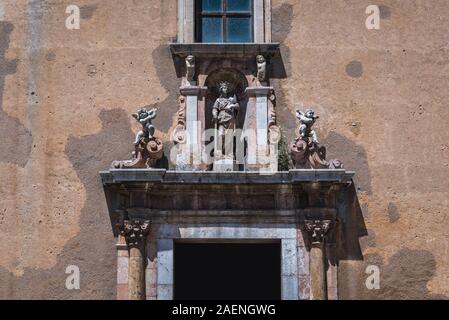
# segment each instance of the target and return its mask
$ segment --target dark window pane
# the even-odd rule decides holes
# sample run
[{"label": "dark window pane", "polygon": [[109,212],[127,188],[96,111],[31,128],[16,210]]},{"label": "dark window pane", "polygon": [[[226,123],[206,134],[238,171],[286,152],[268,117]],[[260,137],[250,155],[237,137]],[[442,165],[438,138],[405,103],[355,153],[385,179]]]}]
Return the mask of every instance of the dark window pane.
[{"label": "dark window pane", "polygon": [[216,42],[218,43],[223,42],[222,35],[222,18],[220,17],[214,18],[216,17],[203,17],[202,20],[202,42]]},{"label": "dark window pane", "polygon": [[201,7],[203,11],[207,11],[220,12],[222,11],[222,0],[201,0]]},{"label": "dark window pane", "polygon": [[[228,12],[251,11],[251,0],[228,0],[227,3],[227,10]],[[260,0],[255,0],[258,1]]]},{"label": "dark window pane", "polygon": [[251,42],[251,18],[243,17],[229,17],[227,20],[227,35],[228,37],[227,42],[232,43],[242,43]]}]

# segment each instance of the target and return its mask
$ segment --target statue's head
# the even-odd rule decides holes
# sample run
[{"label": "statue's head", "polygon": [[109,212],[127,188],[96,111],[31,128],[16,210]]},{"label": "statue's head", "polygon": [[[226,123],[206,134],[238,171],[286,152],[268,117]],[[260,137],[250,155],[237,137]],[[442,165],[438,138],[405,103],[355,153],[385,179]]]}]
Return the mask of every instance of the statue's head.
[{"label": "statue's head", "polygon": [[264,63],[266,60],[264,56],[263,55],[259,55],[256,57],[256,61],[259,63]]},{"label": "statue's head", "polygon": [[305,114],[305,116],[309,118],[313,118],[314,116],[315,115],[313,110],[311,109],[306,109]]},{"label": "statue's head", "polygon": [[230,83],[227,81],[223,81],[219,83],[219,93],[226,96],[229,94],[230,88]]},{"label": "statue's head", "polygon": [[195,57],[193,55],[189,55],[186,57],[186,61],[192,64],[193,63],[195,62]]}]

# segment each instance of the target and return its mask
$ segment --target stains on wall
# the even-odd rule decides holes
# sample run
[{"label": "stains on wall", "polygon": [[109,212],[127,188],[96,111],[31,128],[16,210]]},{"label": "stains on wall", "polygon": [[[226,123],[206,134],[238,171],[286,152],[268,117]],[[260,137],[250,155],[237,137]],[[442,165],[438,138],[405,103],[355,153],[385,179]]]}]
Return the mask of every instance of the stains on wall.
[{"label": "stains on wall", "polygon": [[17,70],[17,66],[19,62],[17,59],[10,60],[6,58],[6,53],[10,45],[10,34],[13,32],[14,26],[8,22],[0,21],[0,137],[2,137],[0,140],[0,162],[12,163],[22,167],[24,167],[28,160],[32,145],[32,135],[30,131],[21,124],[19,120],[8,115],[3,109],[3,98],[5,86],[5,80],[7,76],[15,74]]},{"label": "stains on wall", "polygon": [[359,61],[351,61],[351,62],[347,64],[345,70],[346,70],[346,74],[353,78],[358,78],[362,77],[363,73],[363,66],[361,62]]},{"label": "stains on wall", "polygon": [[389,7],[385,5],[379,5],[380,14],[380,18],[382,19],[386,19],[390,18],[391,14],[391,12],[390,7]]},{"label": "stains on wall", "polygon": [[[63,250],[58,256],[56,265],[48,270],[38,270],[26,268],[22,277],[17,277],[4,269],[0,268],[0,278],[2,282],[0,289],[0,297],[31,299],[55,298],[62,299],[115,299],[116,291],[116,259],[115,242],[100,178],[98,172],[109,167],[113,159],[130,159],[133,146],[129,143],[134,137],[128,115],[123,109],[114,109],[101,112],[99,116],[102,123],[102,129],[98,133],[81,137],[70,136],[67,142],[65,153],[72,164],[85,189],[87,198],[79,222],[81,229],[75,237],[68,241]],[[77,265],[80,270],[80,290],[67,290],[65,286],[66,275],[65,270],[68,265]]]},{"label": "stains on wall", "polygon": [[[339,294],[341,299],[448,299],[448,297],[431,293],[428,288],[428,283],[435,276],[436,268],[436,260],[434,256],[430,251],[424,250],[416,250],[408,248],[404,248],[399,250],[390,257],[387,264],[384,264],[381,257],[376,254],[367,254],[364,261],[357,266],[352,266],[348,265],[340,269],[339,276]],[[380,290],[371,290],[367,289],[365,282],[369,274],[364,273],[368,265],[374,265],[380,268]]]},{"label": "stains on wall", "polygon": [[390,202],[388,205],[388,215],[389,221],[390,223],[394,223],[398,221],[400,219],[400,215],[397,207],[395,203]]},{"label": "stains on wall", "polygon": [[91,19],[93,16],[98,7],[97,5],[85,5],[80,7],[80,17],[87,20]]}]

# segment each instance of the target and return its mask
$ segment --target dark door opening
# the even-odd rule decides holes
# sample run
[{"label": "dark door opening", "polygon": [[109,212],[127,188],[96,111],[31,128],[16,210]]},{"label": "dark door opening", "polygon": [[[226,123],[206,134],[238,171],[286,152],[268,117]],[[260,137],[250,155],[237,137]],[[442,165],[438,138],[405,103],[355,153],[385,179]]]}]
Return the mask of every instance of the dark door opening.
[{"label": "dark door opening", "polygon": [[174,254],[174,300],[223,300],[227,299],[234,300],[250,300],[254,299],[281,300],[281,245],[279,241],[275,243],[175,243]]}]

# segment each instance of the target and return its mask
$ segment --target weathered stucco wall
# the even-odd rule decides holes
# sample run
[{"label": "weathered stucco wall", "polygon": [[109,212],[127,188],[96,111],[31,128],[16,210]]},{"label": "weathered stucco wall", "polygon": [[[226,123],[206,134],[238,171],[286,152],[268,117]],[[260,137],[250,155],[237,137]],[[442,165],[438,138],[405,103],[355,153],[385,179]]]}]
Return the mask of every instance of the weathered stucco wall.
[{"label": "weathered stucco wall", "polygon": [[[115,299],[115,247],[98,172],[108,166],[112,160],[129,158],[133,134],[138,128],[128,116],[138,106],[155,103],[160,111],[156,120],[159,136],[167,140],[175,117],[179,84],[167,46],[176,36],[176,1],[156,0],[107,1],[103,0],[0,0],[0,298],[88,298]],[[364,261],[348,260],[340,262],[339,282],[341,298],[441,298],[449,296],[448,218],[449,200],[449,90],[449,43],[447,38],[449,6],[446,0],[380,0],[376,1],[354,0],[273,0],[273,40],[281,42],[288,79],[274,81],[278,97],[278,118],[289,139],[293,136],[294,110],[298,107],[313,105],[320,116],[317,128],[322,143],[328,146],[328,155],[342,159],[347,168],[356,171],[357,192],[368,236],[361,238]],[[365,286],[365,267],[371,263],[381,267],[381,290],[368,291]],[[81,30],[65,29],[66,6],[74,3],[81,7]],[[367,30],[365,8],[371,4],[381,5],[381,30]],[[67,265],[79,265],[81,273],[81,290],[68,291],[65,287]]]}]

